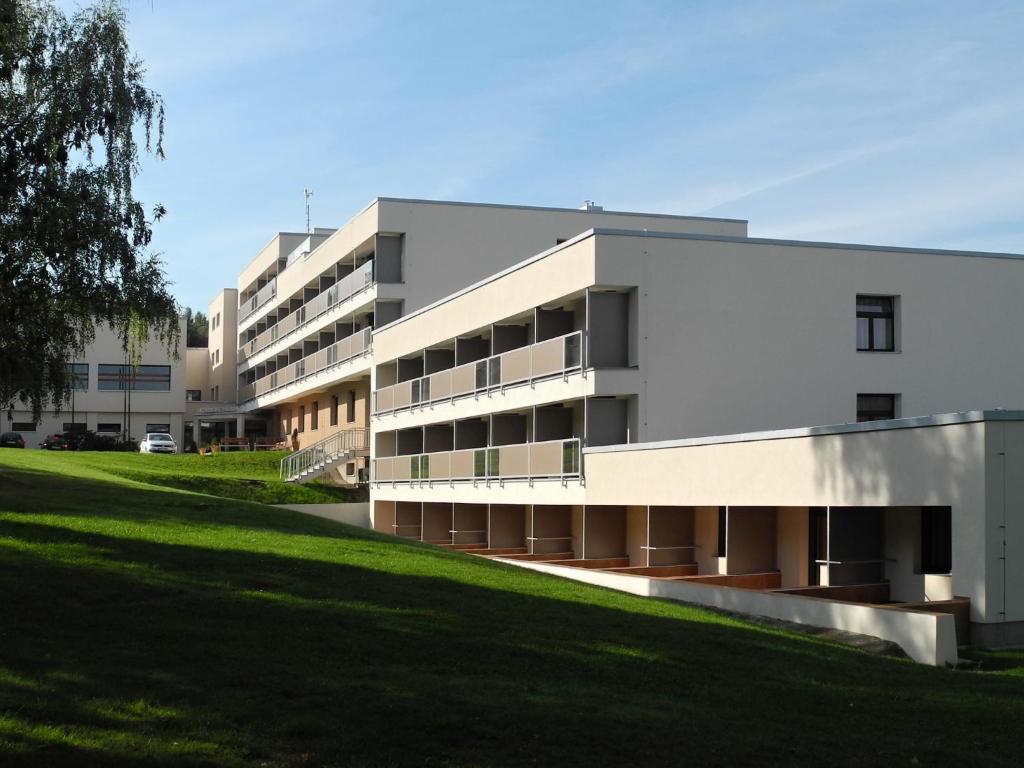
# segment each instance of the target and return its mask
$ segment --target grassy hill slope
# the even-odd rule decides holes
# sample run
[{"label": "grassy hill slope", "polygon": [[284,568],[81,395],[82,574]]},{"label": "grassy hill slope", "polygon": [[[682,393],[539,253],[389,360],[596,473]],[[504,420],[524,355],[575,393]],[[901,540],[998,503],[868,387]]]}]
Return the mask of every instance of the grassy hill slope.
[{"label": "grassy hill slope", "polygon": [[129,479],[119,465],[67,455],[0,450],[0,765],[207,766],[385,766],[824,765],[1017,765],[1024,708],[1024,679],[1009,674],[935,670],[669,603],[637,598],[251,503],[217,498]]}]

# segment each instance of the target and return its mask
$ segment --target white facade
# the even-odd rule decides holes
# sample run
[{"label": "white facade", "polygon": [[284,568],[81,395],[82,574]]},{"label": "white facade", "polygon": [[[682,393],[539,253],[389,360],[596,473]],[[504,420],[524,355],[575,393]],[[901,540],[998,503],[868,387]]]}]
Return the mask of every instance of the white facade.
[{"label": "white facade", "polygon": [[[80,430],[88,430],[118,438],[143,439],[147,431],[169,431],[180,444],[184,436],[183,419],[185,408],[185,360],[183,355],[175,359],[159,341],[151,340],[137,354],[135,366],[129,364],[121,340],[107,325],[99,325],[94,340],[74,362],[80,374],[76,388],[59,413],[49,410],[43,412],[40,421],[34,423],[31,412],[15,409],[2,430],[21,432],[27,447],[35,448],[49,435],[72,431],[74,424]],[[182,320],[182,351],[184,351],[184,324]]]}]

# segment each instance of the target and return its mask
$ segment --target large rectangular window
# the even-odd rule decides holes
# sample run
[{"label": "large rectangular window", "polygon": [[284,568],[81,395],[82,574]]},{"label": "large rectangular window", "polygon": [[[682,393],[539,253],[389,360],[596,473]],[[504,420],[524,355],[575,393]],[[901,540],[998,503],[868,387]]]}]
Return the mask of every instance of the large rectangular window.
[{"label": "large rectangular window", "polygon": [[338,395],[333,395],[331,399],[330,414],[330,426],[337,426],[338,422],[340,404]]},{"label": "large rectangular window", "polygon": [[312,401],[311,420],[311,430],[318,431],[319,413],[319,401]]},{"label": "large rectangular window", "polygon": [[121,391],[125,390],[142,391],[170,391],[171,367],[167,365],[141,365],[134,367],[130,365],[112,364],[98,364],[98,389],[102,391]]},{"label": "large rectangular window", "polygon": [[70,383],[71,389],[78,391],[87,391],[89,382],[89,367],[88,363],[69,363],[66,367]]},{"label": "large rectangular window", "polygon": [[921,572],[925,574],[949,574],[952,570],[951,511],[951,507],[923,507],[921,521]]},{"label": "large rectangular window", "polygon": [[170,433],[170,425],[166,423],[147,423],[145,429],[146,433]]},{"label": "large rectangular window", "polygon": [[36,424],[33,422],[14,422],[12,425],[12,430],[18,432],[32,432],[36,431]]},{"label": "large rectangular window", "polygon": [[347,421],[350,423],[355,422],[356,418],[356,394],[354,390],[348,390],[347,397]]},{"label": "large rectangular window", "polygon": [[116,434],[121,432],[121,423],[97,423],[97,433],[112,433]]},{"label": "large rectangular window", "polygon": [[857,421],[861,422],[892,419],[896,418],[896,412],[897,394],[857,394]]},{"label": "large rectangular window", "polygon": [[895,351],[895,299],[891,296],[872,296],[858,295],[856,311],[857,327],[857,351]]},{"label": "large rectangular window", "polygon": [[186,390],[186,402],[194,402],[201,401],[201,390],[191,390]]},{"label": "large rectangular window", "polygon": [[298,411],[298,424],[297,428],[300,433],[304,432],[305,428],[305,406],[300,404]]},{"label": "large rectangular window", "polygon": [[62,425],[62,431],[65,433],[81,433],[87,431],[87,424],[82,422],[64,422]]}]

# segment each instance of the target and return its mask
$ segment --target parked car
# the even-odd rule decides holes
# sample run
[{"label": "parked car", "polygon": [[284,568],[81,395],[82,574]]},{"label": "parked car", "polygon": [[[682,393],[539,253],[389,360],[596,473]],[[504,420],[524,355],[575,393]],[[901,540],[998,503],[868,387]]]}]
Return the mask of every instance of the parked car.
[{"label": "parked car", "polygon": [[166,433],[147,433],[144,439],[139,445],[139,453],[177,453],[177,446],[175,441],[171,435]]},{"label": "parked car", "polygon": [[5,432],[0,437],[0,447],[25,448],[25,442],[21,434],[16,432]]},{"label": "parked car", "polygon": [[75,446],[74,441],[69,439],[65,434],[53,434],[46,437],[40,444],[40,448],[47,450],[74,450]]}]

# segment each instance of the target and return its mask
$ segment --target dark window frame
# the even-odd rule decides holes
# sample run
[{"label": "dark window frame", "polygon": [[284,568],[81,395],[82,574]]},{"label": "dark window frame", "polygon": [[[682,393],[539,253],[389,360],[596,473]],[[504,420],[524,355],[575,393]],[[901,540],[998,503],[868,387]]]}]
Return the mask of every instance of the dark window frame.
[{"label": "dark window frame", "polygon": [[330,426],[337,426],[340,407],[340,399],[338,395],[332,395],[330,410]]},{"label": "dark window frame", "polygon": [[[856,418],[858,423],[883,420],[897,419],[897,415],[899,397],[899,393],[857,393]],[[891,403],[891,408],[885,410],[874,408],[869,408],[861,405],[861,398],[889,398]]]},{"label": "dark window frame", "polygon": [[112,434],[120,434],[122,430],[120,423],[98,423],[96,431],[97,433]]},{"label": "dark window frame", "polygon": [[305,430],[305,414],[306,410],[304,405],[300,405],[298,409],[298,422],[297,429],[299,433],[303,433]]},{"label": "dark window frame", "polygon": [[201,390],[193,389],[187,389],[185,398],[187,402],[198,402],[202,400],[202,394]]},{"label": "dark window frame", "polygon": [[311,431],[317,431],[319,428],[319,401],[313,401],[311,405],[311,415],[310,419],[311,423]]},{"label": "dark window frame", "polygon": [[[897,297],[892,295],[882,295],[858,294],[856,298],[857,342],[857,351],[872,352],[891,352],[896,351],[896,306]],[[882,341],[876,339],[876,320],[887,321],[887,333],[883,333]],[[862,346],[860,339],[860,325],[862,320],[866,321],[867,335],[866,346]],[[878,308],[869,308],[870,302],[887,302],[889,306]]]},{"label": "dark window frame", "polygon": [[717,510],[717,536],[715,557],[723,558],[727,556],[727,528],[728,508],[724,506],[719,506]]},{"label": "dark window frame", "polygon": [[346,405],[346,421],[353,424],[356,420],[356,392],[352,389],[348,390]]},{"label": "dark window frame", "polygon": [[11,425],[11,431],[16,432],[34,432],[38,431],[38,425],[33,422],[13,422]]},{"label": "dark window frame", "polygon": [[952,573],[952,520],[950,507],[921,507],[921,559],[920,574],[948,575]]},{"label": "dark window frame", "polygon": [[88,391],[89,385],[89,363],[68,363],[66,366],[70,382],[71,389],[78,391]]}]

